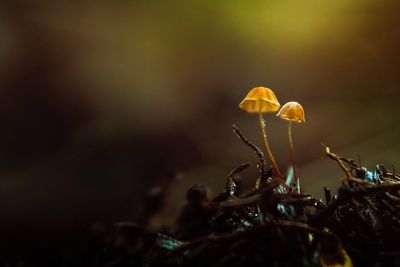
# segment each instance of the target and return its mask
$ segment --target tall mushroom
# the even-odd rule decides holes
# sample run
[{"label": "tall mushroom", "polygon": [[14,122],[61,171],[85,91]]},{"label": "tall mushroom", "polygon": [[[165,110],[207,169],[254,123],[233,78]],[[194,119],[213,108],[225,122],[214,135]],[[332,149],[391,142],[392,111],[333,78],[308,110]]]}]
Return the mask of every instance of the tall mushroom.
[{"label": "tall mushroom", "polygon": [[277,114],[278,117],[284,120],[290,121],[289,122],[288,132],[290,147],[291,147],[292,157],[293,173],[296,180],[298,193],[300,193],[300,187],[299,178],[297,177],[297,173],[295,163],[295,158],[294,145],[293,143],[291,130],[292,126],[292,122],[300,123],[304,123],[305,121],[304,109],[303,108],[298,102],[289,102],[282,106],[282,107]]},{"label": "tall mushroom", "polygon": [[271,89],[264,87],[256,87],[251,89],[243,100],[238,106],[249,113],[258,113],[259,123],[260,128],[264,143],[266,147],[266,150],[270,158],[274,168],[277,174],[282,177],[281,173],[274,157],[271,151],[266,132],[265,128],[266,128],[265,122],[263,118],[263,113],[274,112],[280,109],[280,104],[277,99],[274,93]]}]

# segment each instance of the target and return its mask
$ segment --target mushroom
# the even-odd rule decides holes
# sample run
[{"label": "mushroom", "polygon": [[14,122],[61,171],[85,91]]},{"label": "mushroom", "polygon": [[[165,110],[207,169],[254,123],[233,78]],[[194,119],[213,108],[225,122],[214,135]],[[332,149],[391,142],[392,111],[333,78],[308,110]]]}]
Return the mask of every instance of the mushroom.
[{"label": "mushroom", "polygon": [[263,118],[263,113],[274,112],[280,109],[280,104],[277,99],[274,93],[271,89],[264,87],[256,87],[251,89],[243,100],[238,106],[249,113],[258,113],[259,123],[260,128],[264,143],[266,147],[267,152],[270,158],[274,168],[277,174],[281,177],[282,176],[275,159],[271,151],[266,132],[265,128],[266,128],[265,122]]},{"label": "mushroom", "polygon": [[291,147],[292,157],[293,173],[296,180],[297,186],[297,192],[300,193],[300,187],[299,178],[297,177],[297,173],[295,165],[295,156],[294,147],[293,143],[291,130],[292,126],[292,122],[300,123],[304,123],[305,121],[304,109],[303,108],[298,102],[289,102],[285,104],[284,104],[276,116],[277,116],[282,119],[285,120],[289,121],[288,133],[290,146]]}]

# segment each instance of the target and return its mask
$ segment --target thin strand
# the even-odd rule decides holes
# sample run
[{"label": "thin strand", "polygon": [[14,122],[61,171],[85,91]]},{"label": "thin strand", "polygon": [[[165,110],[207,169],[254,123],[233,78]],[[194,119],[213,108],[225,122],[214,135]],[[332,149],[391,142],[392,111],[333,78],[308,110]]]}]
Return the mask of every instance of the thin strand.
[{"label": "thin strand", "polygon": [[293,172],[296,182],[297,192],[300,193],[300,183],[299,179],[297,175],[297,172],[295,163],[295,159],[294,144],[292,138],[292,130],[291,132],[292,126],[292,122],[289,122],[288,133],[290,146],[291,148],[292,164],[293,168]]},{"label": "thin strand", "polygon": [[263,118],[262,112],[260,112],[258,113],[259,117],[259,122],[262,138],[263,136],[263,140],[266,147],[267,152],[272,163],[279,177],[283,177],[278,166],[270,148],[269,142],[268,141],[266,132],[265,127],[265,122]]}]

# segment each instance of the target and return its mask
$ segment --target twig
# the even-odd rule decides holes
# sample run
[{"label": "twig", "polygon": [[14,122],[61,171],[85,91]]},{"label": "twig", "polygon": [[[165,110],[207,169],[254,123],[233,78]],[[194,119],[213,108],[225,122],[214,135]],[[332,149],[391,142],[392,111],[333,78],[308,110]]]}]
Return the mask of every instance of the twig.
[{"label": "twig", "polygon": [[234,198],[237,192],[237,186],[234,180],[233,179],[233,175],[242,171],[250,166],[250,163],[248,162],[241,164],[234,169],[228,174],[226,184],[226,192],[228,193],[228,197],[231,199]]},{"label": "twig", "polygon": [[[297,205],[295,204],[306,206],[312,206],[318,209],[325,208],[325,205],[319,200],[309,195],[305,196],[301,195],[292,195],[286,194],[288,195],[279,195],[275,196],[279,199],[278,201],[283,204],[290,204]],[[280,200],[279,196],[281,196]]]},{"label": "twig", "polygon": [[260,148],[259,148],[253,143],[246,138],[238,127],[234,124],[232,126],[233,130],[238,137],[255,152],[259,159],[259,164],[258,166],[260,170],[261,174],[261,176],[264,178],[266,176],[267,172],[266,163],[264,155]]},{"label": "twig", "polygon": [[400,183],[396,184],[386,184],[371,186],[366,186],[360,187],[356,189],[353,189],[348,186],[343,186],[339,189],[338,198],[330,203],[327,208],[322,210],[318,213],[309,221],[310,225],[314,225],[315,226],[320,225],[329,218],[330,214],[334,212],[338,207],[342,205],[346,202],[354,198],[357,198],[372,194],[374,194],[382,192],[386,192],[392,190],[400,190]]},{"label": "twig", "polygon": [[194,240],[193,241],[184,243],[171,252],[170,255],[175,255],[178,253],[190,248],[203,242],[216,242],[233,239],[237,239],[241,240],[245,239],[248,235],[255,235],[259,236],[266,233],[265,230],[269,230],[273,227],[278,227],[289,229],[295,229],[307,232],[316,234],[333,240],[339,243],[339,239],[334,234],[320,230],[311,226],[307,224],[291,221],[281,220],[279,221],[274,221],[270,223],[251,228],[246,230],[238,231],[232,233],[215,235],[211,235]]},{"label": "twig", "polygon": [[251,165],[250,162],[245,162],[247,163],[243,163],[238,166],[229,173],[227,177],[233,177],[233,175],[242,171],[247,168]]},{"label": "twig", "polygon": [[332,159],[337,161],[339,165],[346,174],[347,179],[349,179],[351,178],[351,174],[349,170],[346,167],[343,162],[344,159],[337,155],[331,152],[329,147],[328,147],[322,143],[321,143],[325,150],[326,155]]},{"label": "twig", "polygon": [[253,195],[247,197],[241,198],[232,199],[227,201],[217,203],[213,203],[209,205],[210,210],[211,209],[230,208],[237,207],[254,204],[264,199],[268,193],[269,193],[277,186],[282,182],[280,179],[275,179],[269,183],[264,187],[257,191],[257,193]]}]

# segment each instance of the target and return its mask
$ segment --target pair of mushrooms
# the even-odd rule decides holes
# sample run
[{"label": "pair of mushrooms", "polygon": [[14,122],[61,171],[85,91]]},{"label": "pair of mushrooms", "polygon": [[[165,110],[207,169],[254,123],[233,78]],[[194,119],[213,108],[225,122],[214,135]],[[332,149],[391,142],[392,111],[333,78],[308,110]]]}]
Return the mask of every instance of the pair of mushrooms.
[{"label": "pair of mushrooms", "polygon": [[255,87],[249,91],[245,98],[238,106],[249,113],[258,113],[258,116],[261,133],[269,157],[277,174],[282,177],[281,172],[271,151],[266,132],[266,126],[263,117],[263,113],[267,113],[279,111],[276,116],[284,120],[289,121],[288,132],[290,147],[291,147],[292,157],[293,172],[297,185],[297,191],[300,193],[299,181],[296,170],[295,163],[295,159],[294,146],[291,132],[292,122],[299,123],[305,123],[304,109],[298,102],[289,102],[281,107],[274,93],[271,89],[264,87]]}]

